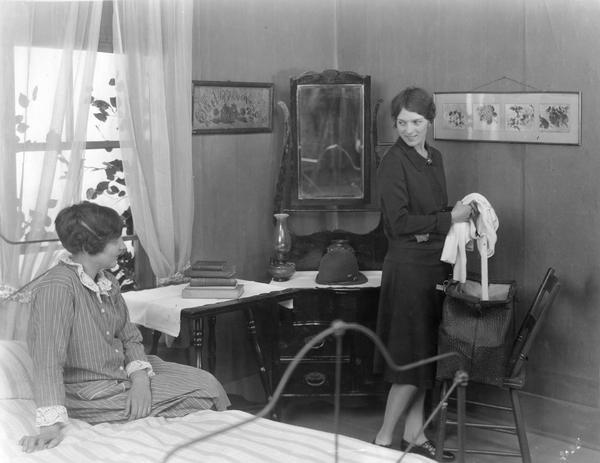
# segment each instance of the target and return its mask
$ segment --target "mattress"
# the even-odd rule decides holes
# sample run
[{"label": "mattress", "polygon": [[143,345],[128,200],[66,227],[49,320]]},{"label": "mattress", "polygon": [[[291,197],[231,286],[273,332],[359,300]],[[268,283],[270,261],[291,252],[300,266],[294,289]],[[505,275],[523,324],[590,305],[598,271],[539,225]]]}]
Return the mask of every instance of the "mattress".
[{"label": "mattress", "polygon": [[0,401],[0,461],[15,463],[115,462],[142,463],[192,463],[301,463],[332,463],[336,461],[346,463],[384,463],[401,461],[407,463],[420,463],[433,461],[417,455],[407,454],[401,459],[403,453],[345,436],[339,435],[337,458],[335,448],[335,434],[283,423],[263,418],[259,418],[205,440],[181,449],[165,460],[169,451],[195,438],[255,418],[246,412],[235,410],[220,412],[210,410],[198,411],[181,418],[165,418],[151,417],[124,423],[107,423],[91,425],[79,420],[72,420],[65,429],[65,438],[57,447],[28,454],[22,453],[18,441],[22,435],[36,432],[33,426],[34,402],[30,400],[11,399]]}]

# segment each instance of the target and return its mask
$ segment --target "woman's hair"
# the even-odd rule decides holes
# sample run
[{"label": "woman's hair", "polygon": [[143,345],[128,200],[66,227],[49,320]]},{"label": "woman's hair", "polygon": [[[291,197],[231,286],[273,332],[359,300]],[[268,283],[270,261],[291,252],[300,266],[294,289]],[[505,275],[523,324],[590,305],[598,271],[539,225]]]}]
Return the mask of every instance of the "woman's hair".
[{"label": "woman's hair", "polygon": [[55,221],[55,229],[62,244],[70,253],[75,254],[84,251],[91,255],[99,254],[109,241],[120,238],[124,224],[121,217],[114,209],[85,201],[62,209],[58,214]]},{"label": "woman's hair", "polygon": [[395,127],[397,118],[402,109],[420,114],[421,115],[430,122],[433,122],[436,113],[436,109],[433,98],[428,92],[421,88],[417,87],[407,87],[394,97],[391,103],[391,114]]}]

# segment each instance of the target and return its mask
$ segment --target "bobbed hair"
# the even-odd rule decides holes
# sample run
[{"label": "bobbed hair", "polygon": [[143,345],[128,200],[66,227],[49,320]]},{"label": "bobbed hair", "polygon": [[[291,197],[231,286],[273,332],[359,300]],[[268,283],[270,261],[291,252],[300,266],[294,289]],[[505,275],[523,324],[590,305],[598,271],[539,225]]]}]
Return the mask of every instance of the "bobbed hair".
[{"label": "bobbed hair", "polygon": [[62,245],[73,254],[84,252],[93,255],[102,252],[108,242],[121,236],[124,224],[120,215],[113,209],[90,202],[85,201],[66,207],[59,212],[55,220],[55,228]]},{"label": "bobbed hair", "polygon": [[424,89],[417,87],[407,87],[395,96],[391,103],[391,116],[394,122],[394,127],[396,124],[396,120],[402,109],[420,114],[421,115],[430,122],[433,122],[436,114],[436,107],[432,96]]}]

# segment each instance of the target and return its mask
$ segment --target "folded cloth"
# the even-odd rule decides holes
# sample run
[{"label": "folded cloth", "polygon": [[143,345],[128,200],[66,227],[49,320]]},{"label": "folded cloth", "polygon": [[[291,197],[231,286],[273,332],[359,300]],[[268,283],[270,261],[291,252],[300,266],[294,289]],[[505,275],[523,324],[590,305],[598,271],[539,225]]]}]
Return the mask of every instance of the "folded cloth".
[{"label": "folded cloth", "polygon": [[[442,251],[441,260],[453,265],[453,279],[462,283],[466,281],[467,268],[466,263],[466,250],[473,251],[473,240],[477,240],[477,247],[483,258],[488,258],[493,256],[497,239],[497,231],[499,224],[498,218],[492,206],[484,196],[478,193],[472,193],[465,196],[461,201],[464,205],[471,205],[477,212],[476,217],[472,218],[467,222],[453,223],[445,239],[444,247]],[[481,277],[487,281],[487,275]]]}]

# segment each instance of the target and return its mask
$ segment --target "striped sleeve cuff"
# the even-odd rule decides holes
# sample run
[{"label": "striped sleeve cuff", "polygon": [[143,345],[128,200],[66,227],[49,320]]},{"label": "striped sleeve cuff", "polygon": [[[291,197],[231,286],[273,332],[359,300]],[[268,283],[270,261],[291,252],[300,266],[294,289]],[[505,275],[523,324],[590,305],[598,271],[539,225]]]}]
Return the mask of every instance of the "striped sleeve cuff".
[{"label": "striped sleeve cuff", "polygon": [[38,427],[45,426],[49,426],[58,423],[68,423],[68,416],[67,411],[65,407],[61,405],[54,405],[56,406],[41,407],[37,408],[36,411],[35,425]]}]

